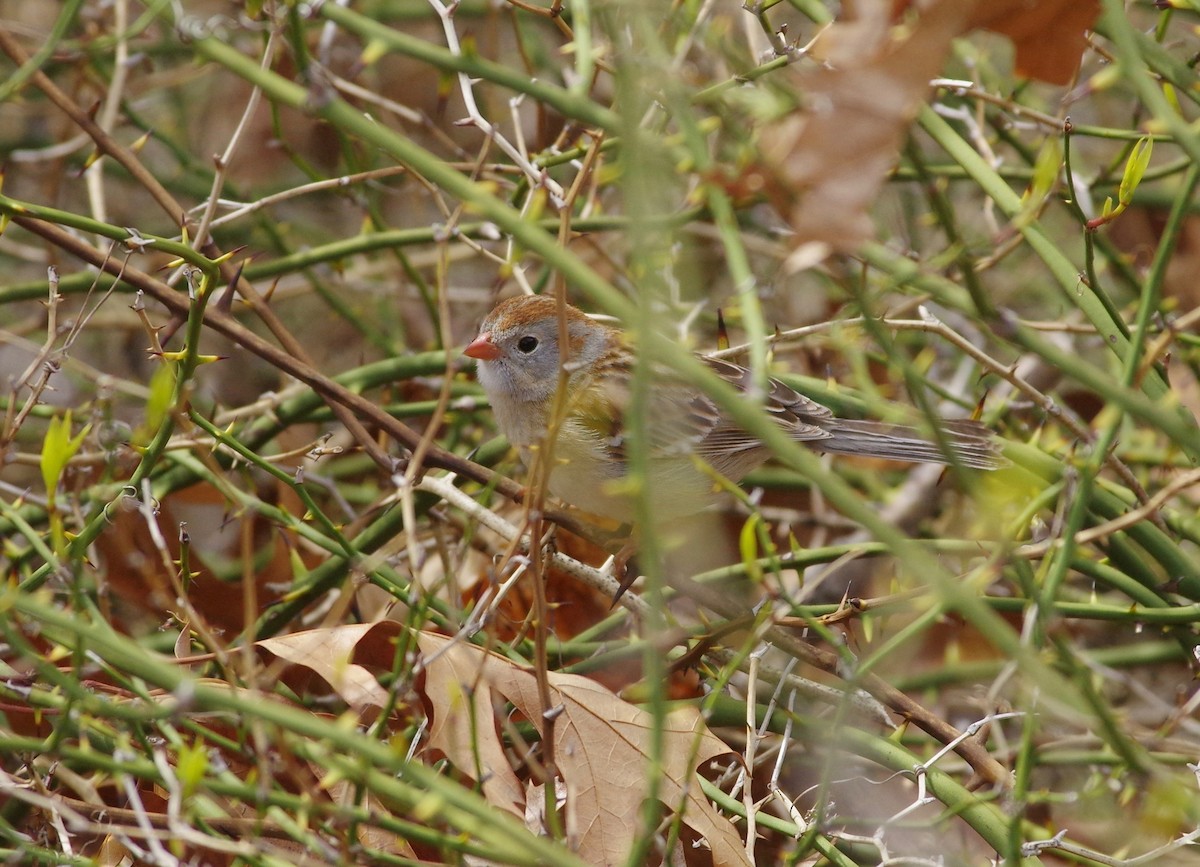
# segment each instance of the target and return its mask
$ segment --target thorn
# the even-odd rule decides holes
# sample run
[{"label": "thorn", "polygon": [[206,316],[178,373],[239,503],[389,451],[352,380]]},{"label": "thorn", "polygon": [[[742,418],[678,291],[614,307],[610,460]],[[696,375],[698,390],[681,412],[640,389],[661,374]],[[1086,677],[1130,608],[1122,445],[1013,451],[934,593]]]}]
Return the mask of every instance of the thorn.
[{"label": "thorn", "polygon": [[619,552],[614,556],[613,567],[613,572],[618,581],[618,588],[612,599],[610,610],[615,607],[621,598],[639,576],[638,568],[631,567],[631,561],[636,551],[632,542],[623,546]]},{"label": "thorn", "polygon": [[217,297],[216,307],[221,311],[227,313],[231,310],[233,298],[236,293],[236,287],[241,278],[245,265],[244,261],[237,269],[224,291]]},{"label": "thorn", "polygon": [[185,317],[173,316],[167,324],[159,327],[160,337],[160,343],[168,343],[174,335],[186,322]]},{"label": "thorn", "polygon": [[[220,265],[232,260],[236,255],[245,249],[247,245],[241,245],[225,253],[213,260],[214,264]],[[244,263],[239,269],[239,277],[240,275],[240,269],[245,267]]]}]

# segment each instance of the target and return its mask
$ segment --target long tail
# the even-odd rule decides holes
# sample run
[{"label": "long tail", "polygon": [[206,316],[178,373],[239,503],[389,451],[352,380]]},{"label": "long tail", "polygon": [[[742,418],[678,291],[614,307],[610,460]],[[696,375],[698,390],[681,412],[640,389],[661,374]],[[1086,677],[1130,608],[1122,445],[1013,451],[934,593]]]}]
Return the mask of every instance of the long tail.
[{"label": "long tail", "polygon": [[989,429],[979,422],[971,420],[945,420],[939,425],[952,454],[947,454],[939,444],[925,436],[917,428],[862,420],[835,419],[823,426],[833,436],[808,443],[815,449],[826,452],[874,457],[903,461],[948,464],[955,462],[967,467],[993,469],[1007,465],[1008,461],[999,453],[998,446]]}]

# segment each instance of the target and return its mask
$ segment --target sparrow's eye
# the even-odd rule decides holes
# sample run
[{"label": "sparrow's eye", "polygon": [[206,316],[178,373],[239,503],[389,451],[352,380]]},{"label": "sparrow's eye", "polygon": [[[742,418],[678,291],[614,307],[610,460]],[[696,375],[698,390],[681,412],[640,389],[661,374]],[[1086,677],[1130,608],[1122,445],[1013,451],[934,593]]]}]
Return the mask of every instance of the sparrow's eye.
[{"label": "sparrow's eye", "polygon": [[530,335],[526,335],[517,342],[517,349],[521,352],[527,354],[532,353],[538,347],[539,341],[535,336]]}]

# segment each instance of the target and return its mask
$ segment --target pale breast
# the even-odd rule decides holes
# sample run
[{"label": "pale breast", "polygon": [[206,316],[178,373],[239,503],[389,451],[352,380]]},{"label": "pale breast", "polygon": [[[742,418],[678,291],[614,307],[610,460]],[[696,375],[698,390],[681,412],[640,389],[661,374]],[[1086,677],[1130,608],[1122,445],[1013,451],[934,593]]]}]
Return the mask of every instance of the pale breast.
[{"label": "pale breast", "polygon": [[[553,495],[584,511],[624,523],[633,520],[634,509],[624,465],[613,460],[611,449],[592,431],[574,425],[568,420],[560,433],[552,457],[554,466],[550,474],[549,489]],[[658,456],[651,460],[647,487],[652,515],[656,521],[666,521],[695,512],[716,502],[720,495],[711,475],[703,471],[690,456]],[[522,457],[528,465],[533,453],[522,448]]]}]

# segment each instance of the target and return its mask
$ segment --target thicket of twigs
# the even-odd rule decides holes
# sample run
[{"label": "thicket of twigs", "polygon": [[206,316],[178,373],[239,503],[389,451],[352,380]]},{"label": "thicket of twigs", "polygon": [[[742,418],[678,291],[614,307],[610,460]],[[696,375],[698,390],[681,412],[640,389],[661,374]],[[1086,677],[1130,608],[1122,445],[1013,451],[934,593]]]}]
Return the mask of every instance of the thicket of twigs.
[{"label": "thicket of twigs", "polygon": [[[1195,2],[997,2],[691,3],[199,0],[0,1],[0,144],[6,168],[0,203],[0,563],[0,853],[20,864],[677,864],[1192,863],[1200,833],[1197,631],[1200,609],[1196,185],[1200,159]],[[553,291],[638,333],[643,355],[708,388],[684,349],[729,351],[848,415],[908,421],[975,414],[998,433],[1011,466],[990,473],[822,456],[794,444],[750,478],[722,513],[641,541],[640,580],[613,610],[610,553],[627,538],[529,490],[458,350],[500,296]]]}]

